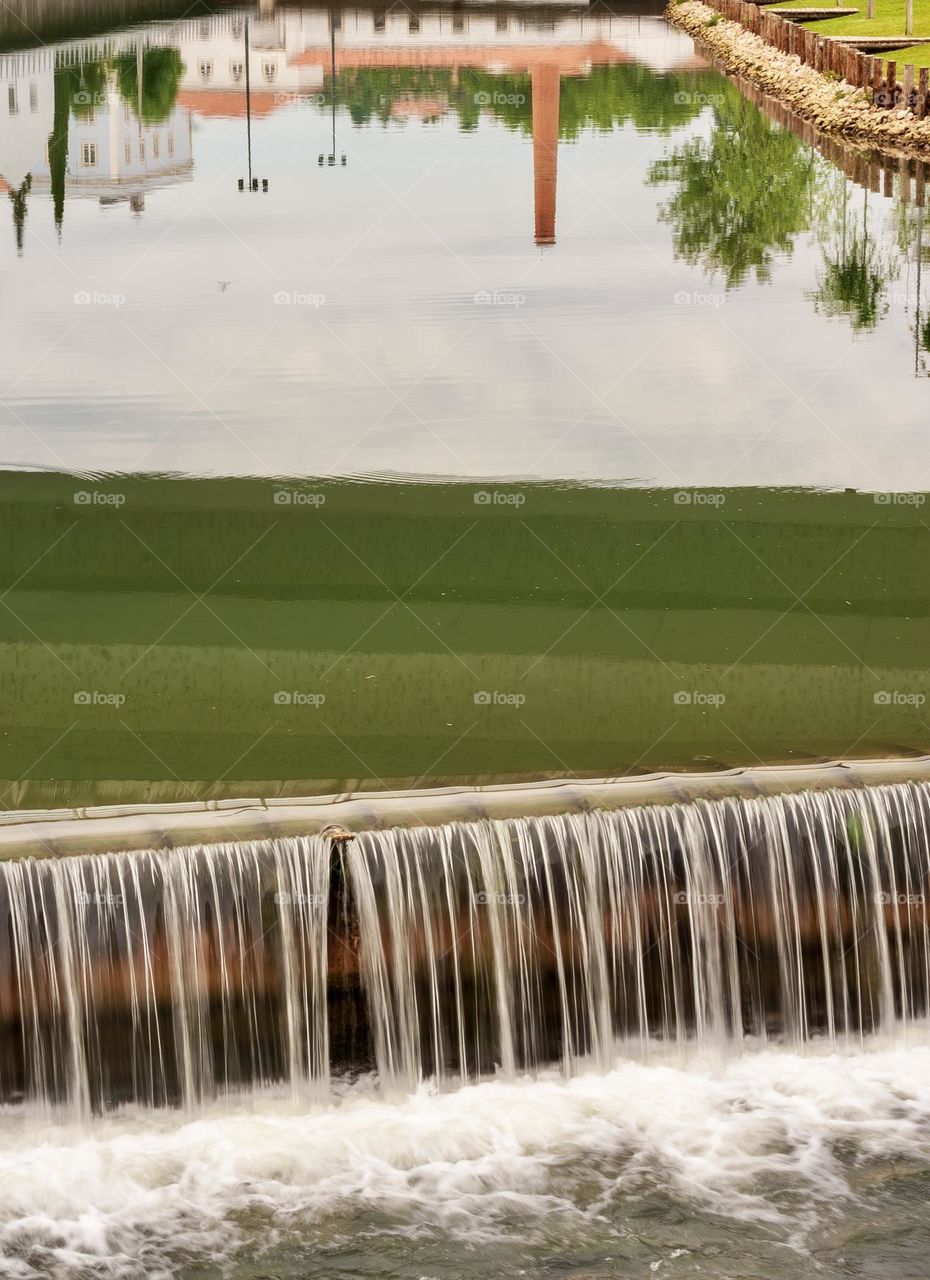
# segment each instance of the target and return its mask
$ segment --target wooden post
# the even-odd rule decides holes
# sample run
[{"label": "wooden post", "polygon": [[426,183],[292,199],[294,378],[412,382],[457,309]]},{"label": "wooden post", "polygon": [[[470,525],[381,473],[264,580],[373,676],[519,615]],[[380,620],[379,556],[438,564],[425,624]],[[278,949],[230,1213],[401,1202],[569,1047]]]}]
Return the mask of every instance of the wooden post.
[{"label": "wooden post", "polygon": [[902,74],[903,78],[903,91],[902,95],[905,106],[910,110],[911,102],[911,93],[913,93],[913,63],[908,63]]},{"label": "wooden post", "polygon": [[915,163],[915,202],[918,207],[923,207],[925,202],[925,166],[923,160],[917,159]]},{"label": "wooden post", "polygon": [[924,118],[928,112],[928,103],[930,103],[930,84],[928,84],[928,76],[930,76],[930,69],[923,67],[919,70],[917,108],[916,113],[919,118]]},{"label": "wooden post", "polygon": [[871,80],[873,92],[873,103],[877,106],[881,105],[882,101],[883,83],[883,69],[881,59],[874,56],[870,58],[871,68]]},{"label": "wooden post", "polygon": [[889,60],[887,64],[887,75],[886,79],[888,95],[886,106],[893,107],[896,101],[897,79],[897,65],[896,61]]},{"label": "wooden post", "polygon": [[889,198],[893,196],[893,186],[894,162],[891,157],[886,157],[884,161],[884,175],[883,192],[884,196]]}]

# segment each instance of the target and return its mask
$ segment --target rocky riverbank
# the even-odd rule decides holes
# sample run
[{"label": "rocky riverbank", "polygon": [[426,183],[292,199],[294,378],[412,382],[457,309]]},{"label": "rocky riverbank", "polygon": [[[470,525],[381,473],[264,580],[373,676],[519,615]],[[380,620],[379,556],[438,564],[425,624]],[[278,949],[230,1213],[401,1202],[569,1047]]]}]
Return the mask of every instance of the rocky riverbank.
[{"label": "rocky riverbank", "polygon": [[839,134],[854,140],[930,154],[930,118],[919,121],[904,106],[890,109],[873,107],[867,91],[826,76],[803,64],[797,56],[783,53],[738,23],[724,19],[711,7],[697,0],[672,1],[665,13],[669,21],[686,32],[728,70],[743,77],[825,132]]}]

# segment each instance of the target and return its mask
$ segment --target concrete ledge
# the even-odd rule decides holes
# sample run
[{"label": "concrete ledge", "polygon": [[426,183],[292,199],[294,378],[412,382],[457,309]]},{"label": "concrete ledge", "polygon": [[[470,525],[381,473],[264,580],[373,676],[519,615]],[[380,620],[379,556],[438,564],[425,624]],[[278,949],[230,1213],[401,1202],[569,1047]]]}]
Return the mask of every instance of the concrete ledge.
[{"label": "concrete ledge", "polygon": [[852,16],[859,12],[857,8],[817,8],[795,9],[773,6],[767,6],[769,12],[776,14],[786,19],[798,22],[826,20],[841,17]]},{"label": "concrete ledge", "polygon": [[617,779],[550,781],[513,786],[459,787],[389,793],[363,793],[266,801],[250,799],[144,806],[109,806],[90,809],[8,813],[0,819],[0,859],[60,857],[300,835],[321,835],[332,825],[354,832],[517,817],[535,817],[649,805],[710,801],[727,797],[751,798],[811,790],[850,789],[912,781],[930,782],[930,755],[917,758],[744,768],[705,774],[665,773]]}]

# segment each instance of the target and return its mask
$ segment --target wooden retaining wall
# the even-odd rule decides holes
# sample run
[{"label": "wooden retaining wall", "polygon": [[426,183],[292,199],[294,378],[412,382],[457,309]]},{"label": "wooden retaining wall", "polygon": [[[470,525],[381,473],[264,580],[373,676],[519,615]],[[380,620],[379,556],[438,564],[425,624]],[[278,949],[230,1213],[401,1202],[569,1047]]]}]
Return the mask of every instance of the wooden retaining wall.
[{"label": "wooden retaining wall", "polygon": [[739,78],[740,89],[743,95],[779,127],[791,129],[804,145],[813,147],[859,187],[890,197],[894,194],[896,177],[898,197],[905,203],[912,203],[920,208],[925,206],[927,189],[930,184],[930,162],[914,156],[877,151],[863,151],[819,130],[814,124],[801,118],[777,100],[747,80]]},{"label": "wooden retaining wall", "polygon": [[910,63],[901,68],[902,80],[898,80],[898,67],[895,61],[865,54],[836,38],[823,36],[747,0],[702,0],[728,20],[738,22],[784,54],[797,56],[801,62],[821,74],[837,76],[853,87],[871,91],[873,103],[879,107],[908,106],[918,120],[930,115],[930,83],[926,66],[918,70]]}]

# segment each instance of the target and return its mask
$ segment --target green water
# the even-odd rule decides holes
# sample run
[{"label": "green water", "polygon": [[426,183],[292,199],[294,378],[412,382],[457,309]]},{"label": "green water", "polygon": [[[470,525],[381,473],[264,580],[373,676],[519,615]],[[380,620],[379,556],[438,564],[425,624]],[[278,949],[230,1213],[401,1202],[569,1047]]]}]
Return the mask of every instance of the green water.
[{"label": "green water", "polygon": [[312,791],[632,771],[918,752],[925,747],[930,587],[924,568],[930,537],[921,506],[877,502],[872,494],[751,490],[675,492],[547,486],[113,478],[104,482],[47,475],[8,475],[0,481],[0,536],[8,549],[0,630],[4,668],[0,765],[12,805]]}]

